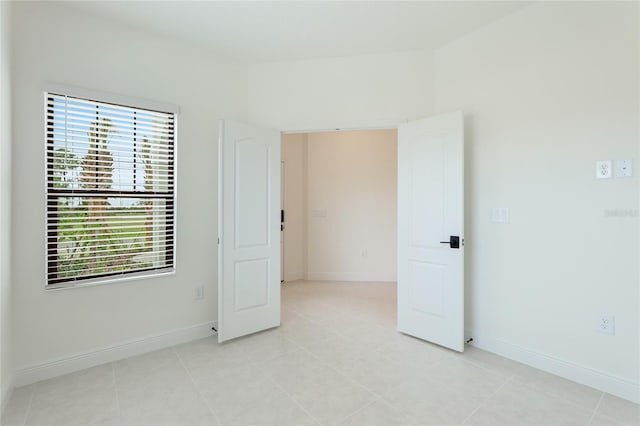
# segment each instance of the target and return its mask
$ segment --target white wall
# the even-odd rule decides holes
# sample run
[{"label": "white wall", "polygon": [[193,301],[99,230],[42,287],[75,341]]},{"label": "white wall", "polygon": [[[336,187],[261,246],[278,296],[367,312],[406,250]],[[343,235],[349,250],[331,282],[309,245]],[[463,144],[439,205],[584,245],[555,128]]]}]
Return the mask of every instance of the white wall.
[{"label": "white wall", "polygon": [[[203,197],[203,191],[216,189],[215,117],[241,118],[283,130],[299,130],[385,126],[429,115],[437,111],[464,109],[468,116],[467,175],[467,231],[468,325],[477,343],[512,357],[535,362],[550,370],[603,380],[600,389],[618,384],[623,391],[638,382],[638,218],[604,217],[604,209],[638,208],[638,179],[594,181],[594,160],[634,158],[638,173],[638,67],[637,6],[632,3],[542,3],[527,8],[436,52],[423,52],[266,64],[242,67],[172,41],[85,16],[55,4],[21,2],[14,5],[13,28],[13,208],[14,358],[17,369],[73,354],[211,321],[215,314],[215,193]],[[182,109],[179,132],[179,163],[189,165],[178,169],[178,269],[177,276],[82,289],[44,292],[44,153],[41,85],[47,80],[178,104]],[[601,335],[594,331],[598,314],[616,314],[616,337]],[[498,226],[487,221],[493,206],[511,208],[511,224]],[[204,303],[192,301],[193,285],[206,284]],[[6,126],[2,122],[2,155],[4,161]],[[1,178],[3,206],[8,182]],[[5,213],[2,209],[2,227],[7,225]]]},{"label": "white wall", "polygon": [[307,134],[283,134],[281,151],[284,164],[284,189],[283,193],[285,214],[284,247],[284,281],[290,281],[306,278],[306,252],[307,248],[306,227],[306,176]]},{"label": "white wall", "polygon": [[[638,60],[637,3],[541,2],[436,51],[436,91],[438,112],[464,109],[467,118],[466,185],[467,328],[478,345],[627,397],[638,397],[639,368],[638,263],[638,210],[626,217],[607,217],[606,210],[631,211],[638,208]],[[631,179],[595,180],[595,160],[634,159],[635,177]],[[596,329],[600,314],[615,315],[615,337],[599,333]],[[511,224],[501,225],[490,223],[491,207],[509,207]]]},{"label": "white wall", "polygon": [[0,5],[0,54],[0,78],[0,169],[0,407],[5,401],[12,384],[11,332],[12,328],[11,315],[12,311],[11,300],[11,206],[11,115],[11,28],[10,7],[11,3],[2,1]]},{"label": "white wall", "polygon": [[[463,109],[467,117],[467,326],[478,345],[623,396],[635,398],[638,387],[638,217],[605,217],[605,210],[638,209],[638,179],[595,181],[595,160],[634,158],[638,174],[638,15],[636,3],[547,2],[526,8],[438,50],[434,57],[426,52],[253,65],[248,68],[250,120],[284,130],[382,126],[439,112]],[[616,337],[595,332],[600,314],[616,315]],[[511,224],[494,226],[489,220],[492,207],[510,207]]]},{"label": "white wall", "polygon": [[374,131],[353,131],[313,133],[307,135],[307,278],[313,280],[396,281],[397,130],[379,130]]},{"label": "white wall", "polygon": [[[246,77],[245,68],[189,46],[83,14],[55,3],[20,2],[14,5],[14,61],[13,65],[14,123],[13,165],[14,169],[13,214],[14,330],[16,381],[23,382],[38,375],[38,370],[23,369],[53,360],[133,341],[149,336],[187,328],[198,333],[208,333],[216,314],[216,254],[217,118],[244,119],[246,110]],[[173,276],[68,290],[45,291],[45,193],[42,84],[46,80],[179,105],[177,192],[177,273]],[[194,302],[194,286],[205,285],[205,300]]]},{"label": "white wall", "polygon": [[289,131],[332,130],[336,128],[347,129],[379,127],[392,127],[409,119],[421,118],[431,114],[433,107],[433,58],[431,52],[409,52],[379,55],[250,65],[248,69],[248,119],[255,123]]}]

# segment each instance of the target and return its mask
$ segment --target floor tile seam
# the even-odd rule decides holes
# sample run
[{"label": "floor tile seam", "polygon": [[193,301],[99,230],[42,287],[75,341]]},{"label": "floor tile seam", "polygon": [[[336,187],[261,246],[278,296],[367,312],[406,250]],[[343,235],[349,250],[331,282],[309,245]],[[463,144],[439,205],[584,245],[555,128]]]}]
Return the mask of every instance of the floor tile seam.
[{"label": "floor tile seam", "polygon": [[456,358],[461,360],[461,361],[478,368],[485,372],[486,372],[493,376],[497,378],[506,379],[510,379],[514,377],[516,373],[512,373],[509,375],[503,375],[490,368],[487,367],[480,363],[477,363],[472,360],[468,360],[463,358]]},{"label": "floor tile seam", "polygon": [[[277,387],[280,394],[271,394],[264,398],[255,398],[248,402],[247,401],[243,401],[240,403],[242,407],[238,412],[230,416],[228,420],[227,419],[227,424],[233,424],[234,420],[240,417],[249,409],[253,406],[255,402],[259,400],[263,400],[276,397],[279,395],[283,395],[293,399],[287,394],[285,390],[278,385],[278,383],[273,380],[269,377],[265,377],[261,382],[269,382],[273,385]],[[225,426],[225,423],[218,419],[219,425]],[[297,401],[293,401],[298,405]],[[216,410],[210,409],[214,412]]]},{"label": "floor tile seam", "polygon": [[202,393],[199,387],[196,383],[191,373],[184,363],[178,352],[173,345],[172,349],[180,364],[185,371],[191,382],[200,399],[205,405],[215,420],[217,424],[221,425],[223,424],[215,411],[210,405]]},{"label": "floor tile seam", "polygon": [[317,360],[318,360],[334,372],[345,379],[352,384],[363,389],[371,394],[376,398],[380,398],[381,395],[365,386],[343,373],[339,370],[331,363],[320,358],[316,355],[307,349],[303,347],[302,349]]},{"label": "floor tile seam", "polygon": [[319,324],[312,318],[306,315],[301,311],[294,309],[291,311],[296,315],[300,317],[306,321],[315,325],[322,325],[320,324]]},{"label": "floor tile seam", "polygon": [[[573,402],[563,397],[560,397],[554,394],[550,395],[538,389],[525,385],[521,382],[515,381],[515,375],[506,381],[502,384],[501,388],[505,386],[510,383],[517,385],[523,386],[527,390],[534,393],[550,397],[556,400],[560,400],[561,402],[581,411],[589,411],[589,409],[579,404]],[[491,396],[485,399],[481,405],[485,405],[500,389],[497,389]],[[589,425],[588,421],[585,425]],[[603,393],[601,397],[605,394]]]},{"label": "floor tile seam", "polygon": [[[412,379],[407,379],[402,382],[390,387],[384,391],[386,393],[380,394],[380,398],[388,405],[398,410],[402,411],[402,407],[395,403],[386,396],[386,394],[391,393],[405,384],[407,380],[411,380]],[[432,385],[437,386],[446,386],[448,385],[434,381],[429,378],[422,375],[418,375],[413,377],[419,380],[427,382]],[[414,416],[410,413],[404,413],[412,415],[410,417]]]},{"label": "floor tile seam", "polygon": [[269,380],[279,389],[291,400],[311,418],[317,425],[321,425],[321,422],[306,409],[295,397],[276,381],[274,380],[270,377],[268,377],[268,381]]},{"label": "floor tile seam", "polygon": [[29,396],[29,401],[22,420],[22,426],[26,426],[28,418],[31,412],[33,402],[35,394],[36,393],[38,384],[37,385],[37,382],[31,386],[35,386],[34,387]]},{"label": "floor tile seam", "polygon": [[380,398],[380,402],[397,411],[401,413],[407,419],[413,421],[408,425],[419,425],[423,424],[413,413],[407,410],[403,410],[398,407],[394,405],[389,401],[383,398]]},{"label": "floor tile seam", "polygon": [[[250,367],[255,367],[268,362],[275,360],[280,357],[293,351],[286,351],[269,357],[265,357],[264,359],[249,361],[245,362],[247,363],[241,367],[234,367],[234,369],[238,369]],[[297,343],[291,340],[290,339],[290,343],[293,343],[299,347],[295,349],[302,349],[302,347]]]},{"label": "floor tile seam", "polygon": [[[562,395],[555,392],[548,393],[544,392],[532,385],[528,383],[523,380],[524,378],[515,374],[510,381],[517,385],[520,385],[529,390],[535,392],[544,394],[550,396],[576,408],[588,411],[594,409],[576,402]],[[597,391],[596,389],[587,386],[576,382],[570,381],[572,383],[579,386],[584,386]],[[559,378],[564,379],[563,377],[554,375],[555,378]],[[599,393],[604,394],[602,391],[598,391]],[[556,389],[556,387],[554,386],[551,388]],[[598,403],[595,404],[598,406]]]},{"label": "floor tile seam", "polygon": [[[386,361],[390,363],[391,364],[398,366],[402,365],[401,363],[395,360],[391,357],[387,355],[380,351],[380,349],[376,349],[376,350],[371,351],[377,354]],[[441,361],[437,361],[429,367],[430,367],[440,362]],[[363,357],[358,358],[359,359]]]},{"label": "floor tile seam", "polygon": [[463,425],[467,424],[468,421],[484,406],[502,389],[512,380],[510,379],[505,379],[502,384],[489,395],[478,403],[474,410],[468,415],[463,420],[460,424]]},{"label": "floor tile seam", "polygon": [[599,408],[603,399],[604,399],[604,392],[602,392],[598,401],[595,408],[594,408],[592,413],[587,424],[587,425],[591,425],[595,417],[598,413]]},{"label": "floor tile seam", "polygon": [[[297,350],[305,352],[310,355],[314,358],[319,361],[324,365],[326,362],[317,356],[306,347],[294,340],[289,337],[285,336],[283,336],[284,338],[295,345]],[[286,354],[295,351],[291,351],[289,352],[285,352],[269,360],[261,361],[257,362],[259,363],[271,361],[276,359]]]},{"label": "floor tile seam", "polygon": [[124,426],[124,419],[121,407],[119,394],[119,390],[117,382],[117,379],[115,371],[115,365],[112,361],[111,363],[110,363],[112,368],[111,368],[113,379],[115,393],[116,401],[116,406],[118,411],[119,423]]},{"label": "floor tile seam", "polygon": [[[253,367],[257,367],[264,363],[271,361],[287,353],[287,352],[277,355],[267,359],[248,361],[244,365],[238,366],[229,367],[226,372],[237,370],[245,369]],[[189,374],[191,377],[191,372],[190,370],[181,358],[179,354],[176,351],[176,355],[179,357],[181,365]],[[225,373],[225,371],[211,371],[209,375],[217,376]]]},{"label": "floor tile seam", "polygon": [[376,398],[375,398],[369,402],[364,404],[364,405],[353,412],[335,421],[334,423],[338,425],[342,425],[345,421],[361,412],[365,409],[370,406],[376,402],[382,401],[382,397],[378,397]]}]

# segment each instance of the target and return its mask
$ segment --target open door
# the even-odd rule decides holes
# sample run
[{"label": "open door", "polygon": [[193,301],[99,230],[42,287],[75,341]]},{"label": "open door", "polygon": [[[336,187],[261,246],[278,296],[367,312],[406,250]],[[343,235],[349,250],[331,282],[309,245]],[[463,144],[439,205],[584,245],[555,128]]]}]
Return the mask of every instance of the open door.
[{"label": "open door", "polygon": [[462,352],[464,348],[464,163],[463,113],[457,112],[437,116],[400,125],[398,135],[398,331]]},{"label": "open door", "polygon": [[280,325],[280,135],[277,131],[258,128],[244,124],[221,120],[219,144],[219,189],[218,330],[218,342],[228,340]]}]

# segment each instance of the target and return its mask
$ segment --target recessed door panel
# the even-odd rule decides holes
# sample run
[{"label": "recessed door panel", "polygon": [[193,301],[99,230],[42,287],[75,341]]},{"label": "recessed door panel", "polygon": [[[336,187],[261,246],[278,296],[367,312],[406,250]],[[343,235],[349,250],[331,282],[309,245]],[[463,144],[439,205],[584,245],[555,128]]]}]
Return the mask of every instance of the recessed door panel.
[{"label": "recessed door panel", "polygon": [[236,262],[235,267],[235,304],[235,311],[250,310],[266,306],[269,302],[269,259],[259,259],[240,261]]},{"label": "recessed door panel", "polygon": [[236,224],[235,231],[237,248],[245,248],[268,245],[269,236],[270,196],[269,192],[270,182],[270,166],[269,162],[270,148],[253,139],[245,139],[236,142],[235,146],[236,154],[236,186],[235,190],[236,198]]},{"label": "recessed door panel", "polygon": [[410,144],[411,157],[410,158],[411,164],[410,168],[411,178],[410,186],[411,190],[411,226],[410,230],[411,244],[416,247],[425,247],[432,246],[440,240],[444,226],[445,207],[442,195],[442,187],[445,181],[444,140],[437,138],[433,138],[432,142],[428,144],[421,143],[421,139],[413,140]]},{"label": "recessed door panel", "polygon": [[445,300],[445,272],[446,266],[444,265],[427,262],[415,261],[410,261],[409,282],[410,303],[411,309],[419,313],[433,315],[441,317],[445,315],[444,298]]}]

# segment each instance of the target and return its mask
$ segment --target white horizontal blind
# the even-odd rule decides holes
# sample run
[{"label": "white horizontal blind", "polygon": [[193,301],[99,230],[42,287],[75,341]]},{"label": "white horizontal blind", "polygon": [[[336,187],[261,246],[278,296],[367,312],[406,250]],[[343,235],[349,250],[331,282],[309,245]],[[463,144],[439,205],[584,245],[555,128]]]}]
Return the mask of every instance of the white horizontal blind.
[{"label": "white horizontal blind", "polygon": [[128,274],[163,273],[174,269],[175,187],[174,165],[175,134],[175,114],[112,104],[51,93],[46,93],[47,216],[47,285],[54,286],[78,281],[95,280]]}]

